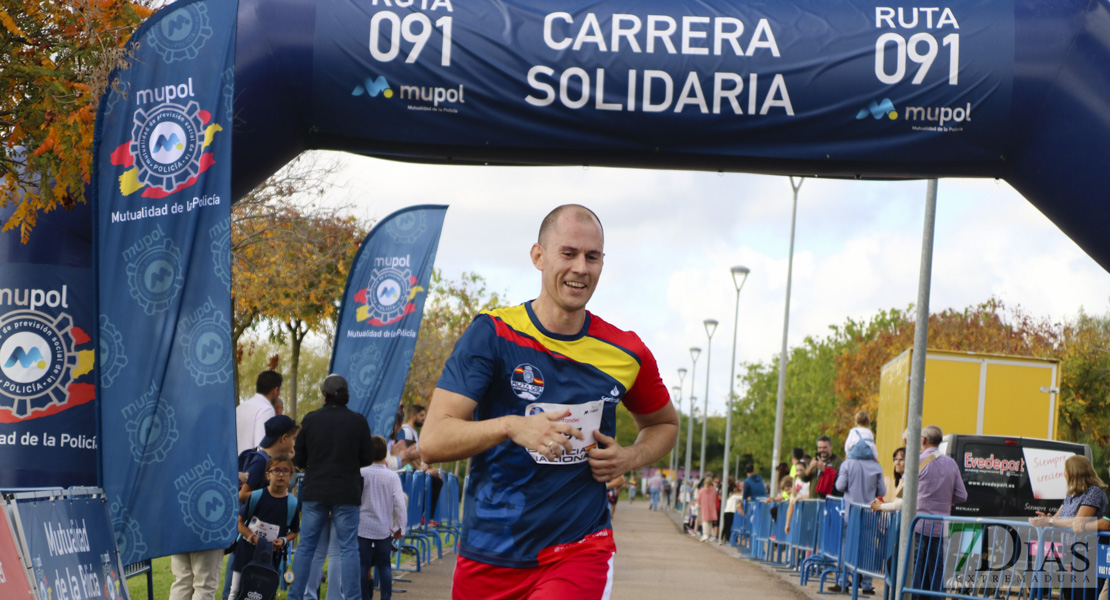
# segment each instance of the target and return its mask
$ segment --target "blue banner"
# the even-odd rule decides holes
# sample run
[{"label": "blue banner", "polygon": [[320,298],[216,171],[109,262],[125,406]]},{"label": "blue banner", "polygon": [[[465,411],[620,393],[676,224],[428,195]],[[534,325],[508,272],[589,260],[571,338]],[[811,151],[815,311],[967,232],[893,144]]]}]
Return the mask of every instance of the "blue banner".
[{"label": "blue banner", "polygon": [[105,498],[79,497],[36,501],[18,501],[14,505],[26,546],[26,557],[30,560],[32,575],[39,599],[47,600],[59,599],[90,600],[94,599],[125,600],[130,598],[125,580]]},{"label": "blue banner", "polygon": [[797,0],[792,2],[712,0],[682,3],[660,0],[566,0],[562,2],[457,2],[450,0],[380,2],[334,0],[317,2],[312,94],[312,122],[322,133],[411,144],[444,144],[454,146],[699,154],[812,160],[902,162],[995,161],[1002,155],[1008,132],[1014,72],[1014,5],[994,0],[958,0],[939,7],[917,7],[910,4]]},{"label": "blue banner", "polygon": [[[0,488],[89,486],[97,483],[97,445],[94,367],[95,355],[93,339],[97,329],[91,257],[91,210],[87,204],[78,204],[71,210],[57,210],[40,216],[36,229],[28,244],[21,244],[18,229],[0,235]],[[15,208],[15,202],[0,212],[0,221],[5,220]]]},{"label": "blue banner", "polygon": [[398,210],[377,224],[362,243],[351,268],[341,306],[330,368],[330,372],[342,375],[348,380],[350,396],[349,408],[366,416],[373,434],[389,437],[413,355],[447,206],[423,205]]},{"label": "blue banner", "polygon": [[99,376],[102,477],[125,564],[147,558],[228,546],[235,534],[237,476],[230,322],[230,199],[232,111],[237,2],[196,0],[173,3],[146,22],[129,41],[133,68],[117,71],[118,83],[101,101],[94,144],[95,178],[93,183],[100,346],[104,350],[98,369]]}]

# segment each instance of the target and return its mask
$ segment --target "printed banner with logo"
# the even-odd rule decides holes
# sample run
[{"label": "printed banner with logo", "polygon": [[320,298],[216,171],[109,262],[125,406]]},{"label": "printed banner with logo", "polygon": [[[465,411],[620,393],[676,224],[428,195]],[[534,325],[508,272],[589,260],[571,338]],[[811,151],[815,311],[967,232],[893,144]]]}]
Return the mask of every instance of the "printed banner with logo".
[{"label": "printed banner with logo", "polygon": [[32,575],[39,599],[50,600],[65,598],[85,600],[99,599],[124,600],[130,598],[124,577],[111,520],[105,498],[79,497],[36,501],[20,501],[13,504],[26,546],[26,558],[30,559]]},{"label": "printed banner with logo", "polygon": [[395,414],[412,361],[447,205],[420,205],[396,211],[377,224],[366,237],[357,254],[349,275],[340,311],[330,370],[344,376],[348,382],[350,397],[349,408],[366,416],[373,434],[388,437],[392,430]]},{"label": "printed banner with logo", "polygon": [[851,1],[830,5],[824,0],[797,0],[786,2],[711,0],[683,3],[660,0],[466,2],[430,0],[419,2],[368,2],[361,0],[334,0],[317,2],[312,95],[312,122],[321,133],[409,144],[440,144],[582,152],[619,151],[843,161],[997,161],[1008,137],[1014,66],[1014,5],[993,0],[958,0],[931,7]]},{"label": "printed banner with logo", "polygon": [[[86,204],[78,204],[72,211],[58,210],[41,215],[34,234],[27,245],[21,243],[18,229],[0,235],[0,488],[89,486],[97,483],[97,440],[95,407],[94,344],[97,322],[93,289],[91,208]],[[0,221],[8,219],[17,202],[0,211]]]},{"label": "printed banner with logo", "polygon": [[234,536],[237,504],[234,492],[237,474],[230,322],[230,199],[232,108],[237,1],[188,0],[171,4],[147,21],[131,38],[132,68],[118,71],[119,85],[101,99],[96,132],[94,198],[100,357],[99,377],[102,480],[125,564],[156,556],[229,546]]}]

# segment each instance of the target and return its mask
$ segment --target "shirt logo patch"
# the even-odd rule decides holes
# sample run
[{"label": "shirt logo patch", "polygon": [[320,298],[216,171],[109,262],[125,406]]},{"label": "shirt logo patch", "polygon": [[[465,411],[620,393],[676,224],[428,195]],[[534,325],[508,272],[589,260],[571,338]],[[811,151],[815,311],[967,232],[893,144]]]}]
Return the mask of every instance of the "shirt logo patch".
[{"label": "shirt logo patch", "polygon": [[605,402],[610,404],[614,404],[619,402],[620,391],[615,385],[608,393],[608,395],[602,395],[601,399]]},{"label": "shirt logo patch", "polygon": [[510,379],[510,384],[514,394],[522,399],[529,400],[536,400],[541,396],[544,390],[544,383],[543,376],[539,369],[527,362],[516,367],[513,372]]}]

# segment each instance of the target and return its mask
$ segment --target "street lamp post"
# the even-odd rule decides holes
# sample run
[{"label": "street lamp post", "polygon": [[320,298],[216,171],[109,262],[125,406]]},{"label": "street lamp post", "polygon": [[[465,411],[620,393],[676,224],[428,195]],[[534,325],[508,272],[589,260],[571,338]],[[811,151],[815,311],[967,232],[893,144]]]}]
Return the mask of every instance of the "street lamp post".
[{"label": "street lamp post", "polygon": [[691,393],[689,406],[691,414],[688,417],[687,438],[685,459],[684,472],[684,479],[688,482],[690,481],[692,453],[693,449],[692,444],[694,416],[693,409],[695,398],[693,395],[694,384],[696,377],[696,362],[700,354],[701,349],[697,347],[691,347],[690,352],[693,362],[693,369],[691,372]]},{"label": "street lamp post", "polygon": [[[681,431],[681,413],[679,409],[681,401],[681,390],[679,386],[674,386],[671,388],[672,396],[672,401],[675,405],[675,409],[679,419],[679,431]],[[675,464],[677,459],[678,450],[677,439],[676,440],[676,445],[673,447],[668,460],[668,467],[673,473]]]},{"label": "street lamp post", "polygon": [[708,339],[707,347],[706,378],[706,391],[703,401],[703,412],[701,438],[701,444],[699,462],[699,471],[701,476],[705,477],[705,458],[707,442],[708,400],[709,396],[711,356],[711,345],[712,337],[718,325],[718,321],[714,319],[707,319],[703,321],[705,327]]},{"label": "street lamp post", "polygon": [[783,331],[780,356],[776,405],[776,414],[772,453],[771,476],[771,494],[778,494],[778,471],[776,467],[779,464],[783,422],[784,403],[786,383],[788,329],[789,323],[791,289],[798,193],[805,178],[799,178],[796,185],[792,176],[790,180],[793,191],[793,203],[786,289]]},{"label": "street lamp post", "polygon": [[[730,269],[736,291],[734,331],[732,346],[732,355],[730,371],[730,382],[729,395],[726,405],[726,424],[723,463],[725,473],[722,477],[722,487],[720,493],[722,499],[727,498],[728,492],[727,470],[730,463],[730,451],[733,401],[735,397],[734,388],[735,378],[737,337],[738,327],[738,313],[740,292],[750,271],[746,266],[735,266]],[[724,537],[728,537],[731,532],[725,532]],[[736,478],[739,482],[739,473]]]},{"label": "street lamp post", "polygon": [[[672,471],[676,473],[678,469],[681,455],[681,441],[680,439],[682,430],[681,427],[681,410],[678,413],[679,420],[678,427],[678,435],[676,438],[675,450],[673,458],[673,462]],[[678,368],[678,374],[680,382],[679,387],[679,394],[678,405],[675,409],[680,408],[682,399],[682,383],[688,370],[684,368]]]}]

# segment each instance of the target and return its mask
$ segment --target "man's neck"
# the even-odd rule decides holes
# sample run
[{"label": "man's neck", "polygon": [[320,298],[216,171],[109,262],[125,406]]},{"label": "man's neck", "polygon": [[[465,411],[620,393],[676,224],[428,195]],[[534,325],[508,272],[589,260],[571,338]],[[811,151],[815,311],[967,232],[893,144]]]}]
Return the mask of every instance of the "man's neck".
[{"label": "man's neck", "polygon": [[569,312],[561,309],[541,296],[531,302],[532,309],[543,328],[553,333],[564,335],[573,335],[580,332],[585,322],[586,316],[585,309]]}]

